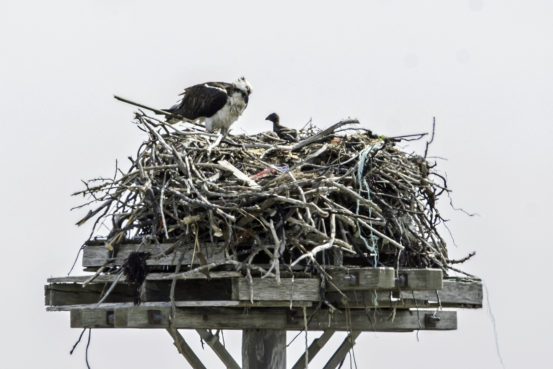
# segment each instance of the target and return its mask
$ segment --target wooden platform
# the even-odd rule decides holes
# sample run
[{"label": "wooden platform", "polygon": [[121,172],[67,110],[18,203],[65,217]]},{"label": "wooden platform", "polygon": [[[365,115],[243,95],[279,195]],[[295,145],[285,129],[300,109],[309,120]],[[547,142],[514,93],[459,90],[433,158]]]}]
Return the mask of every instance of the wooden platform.
[{"label": "wooden platform", "polygon": [[[325,365],[323,369],[336,369],[340,365],[362,331],[407,332],[418,330],[448,331],[457,329],[457,308],[482,308],[482,283],[478,279],[444,278],[440,269],[406,269],[327,266],[324,280],[319,274],[308,274],[301,265],[293,270],[280,270],[279,282],[273,277],[262,278],[259,270],[248,277],[233,268],[237,265],[226,260],[223,244],[201,246],[195,251],[192,245],[159,244],[155,245],[124,244],[120,246],[116,257],[111,257],[103,242],[92,242],[83,249],[83,266],[86,271],[97,271],[98,275],[72,276],[49,278],[45,287],[45,303],[48,311],[70,311],[72,328],[120,328],[165,329],[171,336],[176,347],[194,369],[206,368],[177,329],[194,329],[213,350],[225,367],[231,369],[266,367],[284,368],[286,360],[286,330],[322,331],[291,368],[305,369],[336,331],[348,331],[347,336]],[[137,251],[150,253],[147,263],[150,272],[141,287],[127,283],[120,271],[131,253]],[[235,361],[210,329],[230,329],[243,331],[242,367]],[[181,265],[185,271],[175,273],[176,265]],[[118,270],[117,274],[104,274],[105,270]],[[256,265],[268,270],[268,265]],[[264,357],[258,357],[259,352],[265,353]],[[135,304],[138,295],[141,303]]]},{"label": "wooden platform", "polygon": [[[478,308],[482,306],[482,286],[479,280],[444,278],[440,269],[404,269],[397,272],[391,268],[329,268],[328,272],[336,289],[329,286],[322,296],[320,278],[283,276],[278,284],[274,278],[254,278],[251,282],[240,273],[231,271],[211,272],[207,275],[195,272],[173,273],[149,273],[141,291],[141,304],[133,304],[136,288],[115,275],[102,275],[91,281],[89,276],[50,278],[45,288],[45,301],[48,311],[71,311],[71,327],[110,328],[168,328],[171,311],[170,293],[172,281],[176,280],[174,296],[175,315],[172,328],[204,329],[245,329],[256,328],[290,330],[302,330],[304,307],[309,320],[308,329],[313,330],[351,330],[353,326],[357,331],[410,331],[419,329],[436,330],[451,330],[457,327],[456,312],[443,310],[441,308]],[[111,286],[112,291],[102,304],[97,303]]]}]

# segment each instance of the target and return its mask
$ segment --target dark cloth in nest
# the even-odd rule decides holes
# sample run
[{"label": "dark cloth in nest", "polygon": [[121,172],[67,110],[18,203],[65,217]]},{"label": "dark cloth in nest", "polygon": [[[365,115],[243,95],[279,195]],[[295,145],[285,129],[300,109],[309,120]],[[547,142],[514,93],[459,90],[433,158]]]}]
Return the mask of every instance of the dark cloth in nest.
[{"label": "dark cloth in nest", "polygon": [[145,280],[148,273],[148,268],[146,262],[147,259],[150,255],[150,253],[140,252],[133,252],[129,254],[126,262],[122,265],[123,273],[126,277],[127,282],[134,285],[136,290],[135,289],[134,304],[136,305],[140,303],[140,290],[142,285]]}]

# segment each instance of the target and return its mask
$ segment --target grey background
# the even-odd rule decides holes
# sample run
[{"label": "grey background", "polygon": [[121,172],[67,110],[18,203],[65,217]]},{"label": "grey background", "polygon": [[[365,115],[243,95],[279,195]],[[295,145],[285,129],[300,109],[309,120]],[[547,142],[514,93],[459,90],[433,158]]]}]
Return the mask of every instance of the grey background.
[{"label": "grey background", "polygon": [[[263,120],[269,112],[278,111],[286,125],[299,128],[310,118],[322,128],[348,116],[359,118],[364,126],[387,136],[429,131],[433,114],[437,117],[437,135],[430,154],[448,159],[439,161],[439,167],[447,174],[455,204],[480,215],[472,218],[451,210],[445,198],[439,204],[442,212],[448,218],[458,246],[450,242],[451,257],[461,257],[475,249],[478,255],[462,268],[483,278],[487,285],[503,357],[507,368],[544,367],[550,357],[552,320],[550,308],[551,216],[553,85],[553,2],[535,0],[383,1],[280,1],[276,2],[206,1],[3,1],[0,5],[1,238],[2,242],[0,325],[1,368],[84,368],[84,344],[71,357],[67,353],[81,331],[69,329],[69,314],[43,312],[43,285],[47,277],[65,275],[89,229],[73,226],[81,213],[68,210],[82,201],[68,195],[81,188],[80,179],[112,174],[115,162],[133,154],[144,136],[130,123],[133,109],[112,99],[114,93],[162,108],[170,106],[185,86],[211,80],[231,81],[244,74],[255,88],[248,108],[233,128],[232,133],[265,131],[271,127]],[[488,306],[480,311],[459,311],[459,329],[454,332],[426,332],[401,334],[363,333],[354,352],[359,367],[500,368]],[[187,368],[165,331],[94,330],[89,358],[93,368]],[[210,367],[221,367],[208,348],[202,352],[197,336],[191,335],[189,341]],[[224,335],[232,353],[239,361],[240,335],[229,331]],[[288,362],[293,362],[303,349],[303,337],[290,346]],[[311,367],[319,367],[338,343],[337,339]]]}]

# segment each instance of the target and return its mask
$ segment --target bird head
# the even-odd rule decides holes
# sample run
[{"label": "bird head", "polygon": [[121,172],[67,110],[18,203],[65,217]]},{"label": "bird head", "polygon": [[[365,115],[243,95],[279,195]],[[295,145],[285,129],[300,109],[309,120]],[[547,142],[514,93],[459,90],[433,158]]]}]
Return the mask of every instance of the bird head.
[{"label": "bird head", "polygon": [[249,96],[252,92],[252,87],[249,82],[244,78],[246,77],[241,77],[236,81],[234,82],[234,86],[241,91],[247,96]]},{"label": "bird head", "polygon": [[269,114],[265,119],[265,120],[269,120],[269,121],[273,122],[273,129],[275,129],[275,127],[279,125],[279,116],[278,114],[273,112],[274,113]]}]

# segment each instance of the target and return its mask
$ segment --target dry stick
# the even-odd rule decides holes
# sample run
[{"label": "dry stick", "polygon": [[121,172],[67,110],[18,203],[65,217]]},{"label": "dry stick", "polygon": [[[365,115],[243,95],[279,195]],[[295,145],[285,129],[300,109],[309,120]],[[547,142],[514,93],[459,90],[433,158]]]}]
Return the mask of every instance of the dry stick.
[{"label": "dry stick", "polygon": [[[301,198],[303,202],[307,203],[306,197],[304,192],[297,182],[295,177],[294,176],[290,170],[287,174],[289,175],[293,182],[291,183],[293,183],[300,194]],[[315,224],[313,219],[309,208],[306,208],[306,214],[311,226],[315,227]]]},{"label": "dry stick", "polygon": [[[197,123],[178,114],[172,113],[164,110],[153,108],[143,104],[135,102],[125,98],[115,95],[114,94],[114,98],[122,102],[142,108],[153,112],[157,114],[164,115],[167,117],[174,117],[185,122],[198,126],[203,127],[202,125]],[[157,119],[153,117],[147,117],[153,119]]]},{"label": "dry stick", "polygon": [[245,174],[238,169],[227,161],[225,160],[219,160],[217,164],[218,164],[222,167],[221,168],[231,172],[235,177],[245,182],[249,186],[253,188],[261,188],[259,187],[261,186],[251,179]]},{"label": "dry stick", "polygon": [[[348,298],[340,289],[337,285],[332,282],[332,276],[326,272],[325,268],[324,268],[314,259],[312,261],[314,265],[319,272],[320,273],[325,276],[325,278],[326,282],[338,292],[342,297],[346,299]],[[298,247],[304,254],[308,252],[307,251],[301,244],[297,244]]]},{"label": "dry stick", "polygon": [[[272,257],[272,264],[274,265],[276,278],[275,276],[275,278],[278,285],[280,285],[280,274],[279,257],[279,253],[281,241],[279,239],[276,233],[276,231],[272,219],[270,219],[268,225],[270,229],[274,242],[274,249]],[[265,222],[267,221],[262,218],[260,219],[264,220]]]},{"label": "dry stick", "polygon": [[167,144],[163,137],[152,127],[146,122],[144,121],[143,123],[146,128],[153,134],[154,134],[159,141],[164,147],[166,150],[166,151],[170,152],[172,151],[171,147]]},{"label": "dry stick", "polygon": [[283,202],[289,203],[303,208],[310,208],[320,215],[325,218],[328,217],[328,212],[325,211],[319,208],[315,203],[311,202],[306,202],[291,198],[290,198],[280,195],[273,194],[271,197]]},{"label": "dry stick", "polygon": [[215,210],[219,214],[224,216],[231,221],[235,223],[236,219],[233,215],[228,214],[221,210],[220,206],[207,202],[190,198],[183,194],[171,188],[168,188],[167,191],[173,194],[186,202],[191,204],[201,206],[199,207]]},{"label": "dry stick", "polygon": [[138,103],[116,95],[114,95],[114,98],[125,103],[149,110],[157,114],[168,116],[173,116],[177,117],[178,115],[159,109],[154,108]]},{"label": "dry stick", "polygon": [[107,298],[113,290],[117,284],[120,279],[123,275],[122,271],[119,271],[119,272],[116,278],[112,283],[110,287],[105,294],[97,303],[94,308],[98,308]]},{"label": "dry stick", "polygon": [[426,142],[426,145],[424,154],[424,158],[428,157],[427,156],[429,145],[433,142],[435,133],[435,127],[436,119],[437,118],[433,117],[432,129],[432,133],[431,138],[430,140]]},{"label": "dry stick", "polygon": [[335,240],[336,231],[335,214],[331,214],[330,218],[331,232],[330,238],[328,242],[316,247],[309,252],[298,257],[291,265],[292,268],[302,260],[306,258],[310,258],[314,262],[316,254],[327,249],[332,248]]},{"label": "dry stick", "polygon": [[213,143],[209,145],[207,149],[208,157],[209,157],[213,149],[219,145],[221,141],[224,137],[224,135],[219,133],[216,139]]},{"label": "dry stick", "polygon": [[[299,220],[292,218],[288,218],[288,222],[299,225],[307,230],[316,234],[319,236],[323,239],[328,239],[328,236],[320,231],[316,228],[311,226],[306,223]],[[347,250],[354,250],[353,246],[348,243],[344,241],[339,239],[335,239],[334,242],[337,245]]]},{"label": "dry stick", "polygon": [[382,209],[378,205],[371,201],[361,196],[357,193],[351,189],[345,186],[330,179],[324,179],[322,182],[327,184],[338,188],[346,194],[356,200],[359,200],[361,205],[364,205],[370,208],[374,211],[376,211],[378,216],[381,217]]},{"label": "dry stick", "polygon": [[334,124],[331,126],[313,136],[310,137],[297,143],[291,147],[291,151],[295,151],[320,139],[330,134],[340,127],[347,124],[359,124],[359,121],[356,119],[347,119],[349,120],[344,120]]},{"label": "dry stick", "polygon": [[168,233],[166,221],[163,208],[164,193],[165,189],[169,182],[166,182],[162,187],[161,189],[160,198],[159,204],[162,222],[163,227],[166,239],[169,239],[169,235]]},{"label": "dry stick", "polygon": [[83,282],[82,287],[84,288],[86,287],[92,282],[105,270],[107,265],[111,263],[111,261],[108,261],[103,265],[96,271],[94,275],[93,275],[85,281]]},{"label": "dry stick", "polygon": [[388,241],[393,245],[402,250],[406,247],[394,240],[388,236],[381,232],[376,229],[359,218],[358,220],[361,225],[370,230],[375,234],[380,237]]}]

